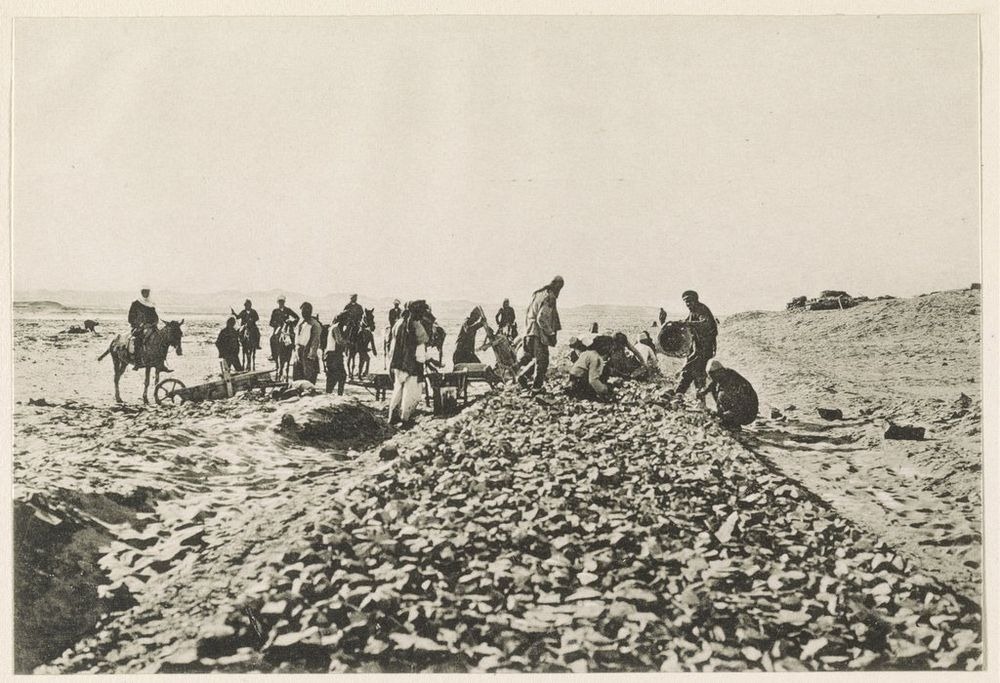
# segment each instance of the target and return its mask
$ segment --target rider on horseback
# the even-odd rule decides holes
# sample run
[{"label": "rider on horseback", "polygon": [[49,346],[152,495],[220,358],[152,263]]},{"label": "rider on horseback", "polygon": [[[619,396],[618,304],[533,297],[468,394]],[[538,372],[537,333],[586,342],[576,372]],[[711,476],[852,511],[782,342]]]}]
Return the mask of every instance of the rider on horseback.
[{"label": "rider on horseback", "polygon": [[[150,298],[150,288],[144,288],[140,290],[141,298],[133,301],[129,310],[128,319],[131,329],[128,351],[133,363],[133,370],[139,370],[144,341],[152,332],[156,330],[159,319],[154,303]],[[173,372],[162,363],[159,369],[162,372]]]},{"label": "rider on horseback", "polygon": [[277,300],[277,308],[273,309],[270,318],[269,325],[272,329],[271,341],[270,346],[271,346],[272,356],[267,359],[275,362],[279,348],[279,339],[286,327],[286,323],[292,323],[291,332],[294,342],[294,326],[298,324],[299,320],[299,315],[293,310],[285,306],[286,298],[281,295]]},{"label": "rider on horseback", "polygon": [[231,309],[231,312],[240,324],[242,328],[245,328],[250,339],[258,350],[260,347],[260,333],[256,323],[259,321],[259,314],[253,309],[251,300],[247,299],[244,304],[244,309],[238,314]]},{"label": "rider on horseback", "polygon": [[354,335],[361,325],[364,315],[364,310],[361,305],[357,302],[358,294],[351,294],[349,303],[345,307],[343,311],[349,331],[349,337],[353,338]]}]

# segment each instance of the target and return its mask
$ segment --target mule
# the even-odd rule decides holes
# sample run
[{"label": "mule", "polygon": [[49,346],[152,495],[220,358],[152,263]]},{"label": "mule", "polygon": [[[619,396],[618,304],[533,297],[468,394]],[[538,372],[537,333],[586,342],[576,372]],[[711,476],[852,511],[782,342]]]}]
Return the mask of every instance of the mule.
[{"label": "mule", "polygon": [[255,370],[255,358],[259,343],[259,331],[256,326],[243,324],[240,328],[239,333],[239,339],[241,350],[241,359],[244,370],[248,371]]},{"label": "mule", "polygon": [[349,327],[346,331],[346,342],[345,346],[347,361],[348,378],[353,379],[358,355],[369,348],[374,352],[374,339],[371,331],[375,329],[374,308],[364,310],[364,316],[360,326],[356,327]]},{"label": "mule", "polygon": [[143,396],[143,402],[148,405],[148,390],[150,382],[150,370],[156,369],[154,388],[157,384],[168,352],[171,347],[175,349],[178,356],[183,355],[181,341],[183,334],[181,327],[184,322],[183,318],[181,321],[171,321],[148,335],[137,358],[129,351],[128,338],[123,340],[122,335],[117,335],[111,342],[107,350],[97,358],[99,362],[107,355],[112,357],[114,372],[115,400],[119,404],[124,403],[120,395],[119,384],[120,378],[130,364],[135,364],[145,369],[145,378]]},{"label": "mule", "polygon": [[277,335],[273,348],[276,367],[276,380],[280,382],[283,378],[287,382],[290,378],[290,374],[291,362],[294,349],[294,322],[288,320]]}]

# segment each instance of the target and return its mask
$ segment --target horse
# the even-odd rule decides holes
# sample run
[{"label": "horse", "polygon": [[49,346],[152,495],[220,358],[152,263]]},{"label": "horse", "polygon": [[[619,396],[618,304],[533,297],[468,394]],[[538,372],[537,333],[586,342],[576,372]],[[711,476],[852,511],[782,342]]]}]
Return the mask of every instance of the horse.
[{"label": "horse", "polygon": [[128,340],[123,340],[121,335],[117,335],[111,342],[108,349],[97,358],[99,362],[106,356],[111,355],[114,371],[115,399],[118,404],[123,403],[119,389],[120,378],[130,364],[134,363],[145,369],[145,379],[143,395],[143,402],[148,405],[148,390],[150,382],[150,370],[156,368],[155,385],[159,383],[159,376],[170,347],[174,348],[178,356],[183,355],[181,341],[183,334],[181,327],[184,322],[183,318],[181,321],[171,321],[150,333],[145,340],[138,358],[133,358],[129,350]]},{"label": "horse", "polygon": [[[368,348],[374,349],[374,339],[371,331],[375,329],[374,307],[370,309],[364,309],[364,316],[360,326],[349,328],[347,336],[346,346],[347,368],[349,378],[353,379],[357,355]],[[365,363],[365,373],[367,373],[367,363]],[[359,379],[362,374],[359,367]]]},{"label": "horse", "polygon": [[239,339],[241,350],[241,359],[243,367],[246,371],[255,370],[255,357],[259,342],[260,333],[257,326],[245,324],[240,327],[239,334]]},{"label": "horse", "polygon": [[276,380],[281,382],[282,378],[289,380],[291,361],[294,349],[294,322],[288,320],[277,335],[275,347]]}]

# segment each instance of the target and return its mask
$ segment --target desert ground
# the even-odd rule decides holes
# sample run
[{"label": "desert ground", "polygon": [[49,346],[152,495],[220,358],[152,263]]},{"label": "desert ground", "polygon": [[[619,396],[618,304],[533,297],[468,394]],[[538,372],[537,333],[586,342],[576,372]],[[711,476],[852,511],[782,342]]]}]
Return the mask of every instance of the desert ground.
[{"label": "desert ground", "polygon": [[[776,671],[982,668],[980,293],[960,290],[868,303],[844,311],[747,312],[722,319],[718,358],[753,381],[762,401],[759,420],[739,434],[726,433],[696,401],[670,396],[681,360],[663,357],[658,382],[625,384],[615,405],[572,402],[560,393],[569,361],[560,345],[548,391],[536,397],[511,387],[481,395],[455,418],[422,417],[411,430],[395,432],[385,425],[385,410],[364,391],[277,400],[248,394],[221,401],[143,408],[140,374],[130,371],[122,386],[128,405],[112,404],[110,364],[95,362],[115,328],[109,315],[98,335],[62,335],[78,314],[25,315],[15,321],[15,662],[20,672],[379,671]],[[189,385],[215,375],[215,319],[187,316],[183,356],[167,361]],[[636,333],[650,324],[649,316],[609,315],[596,321],[604,328]],[[921,441],[890,441],[882,436],[888,422],[927,429]],[[569,316],[561,340],[590,326],[590,318]],[[823,420],[819,408],[839,409],[843,419]],[[445,321],[452,341],[459,321]]]}]

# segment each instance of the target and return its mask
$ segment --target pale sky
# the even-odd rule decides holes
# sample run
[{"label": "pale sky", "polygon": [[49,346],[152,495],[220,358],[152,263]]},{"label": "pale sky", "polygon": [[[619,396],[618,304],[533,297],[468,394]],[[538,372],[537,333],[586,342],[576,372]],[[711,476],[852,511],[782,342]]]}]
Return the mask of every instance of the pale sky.
[{"label": "pale sky", "polygon": [[964,286],[979,279],[979,60],[976,16],[931,17],[499,17],[17,20],[15,25],[13,191],[15,289],[138,289],[202,291],[281,288],[309,293],[354,290],[381,296],[520,301],[558,272],[565,277],[564,304],[611,303],[679,306],[680,291],[693,287],[718,311],[781,307],[791,297],[833,287],[867,295],[903,295]]}]

